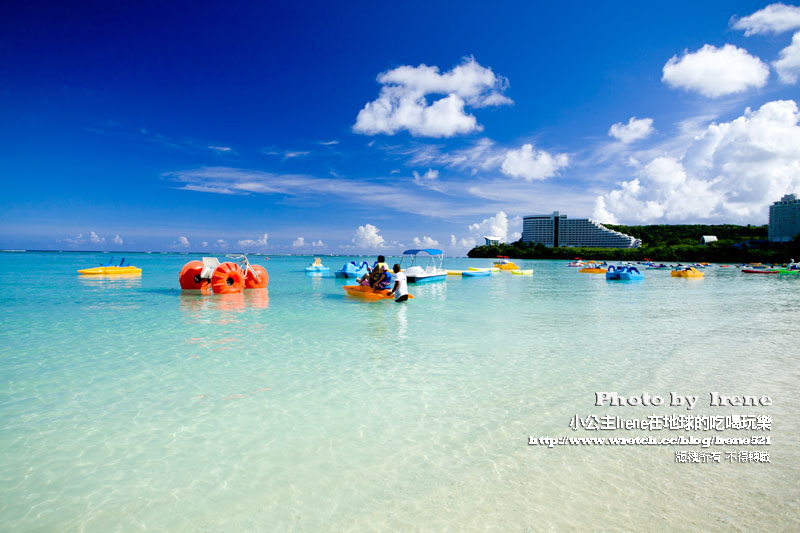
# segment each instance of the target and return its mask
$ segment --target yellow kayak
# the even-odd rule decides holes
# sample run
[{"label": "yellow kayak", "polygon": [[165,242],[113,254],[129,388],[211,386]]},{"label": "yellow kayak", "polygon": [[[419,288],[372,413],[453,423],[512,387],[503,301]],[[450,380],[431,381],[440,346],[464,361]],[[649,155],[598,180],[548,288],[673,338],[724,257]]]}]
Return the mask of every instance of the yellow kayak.
[{"label": "yellow kayak", "polygon": [[134,266],[100,266],[100,267],[78,270],[78,273],[82,275],[97,275],[136,274],[141,274],[142,269]]},{"label": "yellow kayak", "polygon": [[459,276],[461,275],[463,271],[461,270],[447,270],[447,275],[455,275]]},{"label": "yellow kayak", "polygon": [[469,271],[484,271],[499,272],[500,269],[495,267],[478,268],[476,267],[469,267]]},{"label": "yellow kayak", "polygon": [[597,267],[586,267],[588,268],[583,268],[579,270],[580,273],[601,274],[607,273],[607,269],[605,269]]},{"label": "yellow kayak", "polygon": [[524,269],[526,270],[516,269],[518,270],[513,270],[510,272],[514,275],[533,275],[533,269]]}]

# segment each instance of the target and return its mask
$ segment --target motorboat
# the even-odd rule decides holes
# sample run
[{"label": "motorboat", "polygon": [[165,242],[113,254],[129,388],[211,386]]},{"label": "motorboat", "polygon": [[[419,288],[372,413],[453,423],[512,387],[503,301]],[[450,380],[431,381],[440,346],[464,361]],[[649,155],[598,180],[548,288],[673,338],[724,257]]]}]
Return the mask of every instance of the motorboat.
[{"label": "motorboat", "polygon": [[671,273],[671,277],[691,278],[695,278],[704,277],[704,273],[698,270],[694,267],[690,266],[691,267],[685,267],[673,270]]},{"label": "motorboat", "polygon": [[354,278],[361,277],[368,273],[369,269],[369,264],[365,261],[363,261],[359,264],[354,261],[345,264],[341,269],[335,272],[335,276],[337,277]]},{"label": "motorboat", "polygon": [[498,260],[494,262],[494,267],[500,270],[518,270],[519,266],[509,260],[507,256],[498,256]]},{"label": "motorboat", "polygon": [[[374,301],[387,300],[387,299],[392,300],[394,297],[388,289],[380,290],[382,289],[374,289],[368,286],[356,285],[347,285],[342,288],[348,295],[368,300]],[[409,294],[407,298],[414,299],[413,295]]]},{"label": "motorboat", "polygon": [[640,272],[638,268],[634,266],[618,266],[610,265],[606,274],[606,279],[609,280],[636,281],[644,279],[644,275]]},{"label": "motorboat", "polygon": [[[416,284],[427,283],[445,280],[449,272],[442,268],[443,260],[443,251],[436,249],[411,249],[403,252],[403,257],[400,264],[402,271],[405,273],[408,283]],[[426,261],[420,258],[427,257],[427,261],[424,267],[421,263]],[[422,257],[418,254],[424,254]]]},{"label": "motorboat", "polygon": [[119,275],[123,274],[130,275],[140,275],[142,271],[141,269],[132,265],[124,265],[125,258],[122,258],[119,265],[113,265],[113,256],[107,264],[91,268],[78,270],[77,272],[82,275]]}]

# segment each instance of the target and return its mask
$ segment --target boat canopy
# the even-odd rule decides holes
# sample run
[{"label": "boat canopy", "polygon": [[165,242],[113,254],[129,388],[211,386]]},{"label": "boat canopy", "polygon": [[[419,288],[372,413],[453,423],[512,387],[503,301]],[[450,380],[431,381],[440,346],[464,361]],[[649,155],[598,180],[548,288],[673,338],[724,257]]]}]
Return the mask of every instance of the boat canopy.
[{"label": "boat canopy", "polygon": [[443,251],[436,249],[411,249],[403,252],[403,255],[416,255],[421,252],[424,252],[430,255],[443,255]]}]

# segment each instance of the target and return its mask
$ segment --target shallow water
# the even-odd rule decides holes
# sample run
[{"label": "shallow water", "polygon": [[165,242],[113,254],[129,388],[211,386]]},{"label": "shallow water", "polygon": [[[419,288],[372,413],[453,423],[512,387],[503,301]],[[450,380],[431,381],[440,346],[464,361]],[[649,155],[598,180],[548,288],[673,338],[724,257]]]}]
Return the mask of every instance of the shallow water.
[{"label": "shallow water", "polygon": [[[269,271],[269,290],[233,295],[181,294],[177,272],[192,256],[177,254],[126,254],[127,261],[143,268],[142,277],[101,279],[81,278],[74,271],[108,261],[107,253],[0,253],[3,277],[0,342],[0,521],[6,530],[271,530],[275,531],[426,530],[745,530],[794,531],[800,529],[800,429],[798,300],[800,281],[796,276],[749,276],[734,269],[709,268],[704,279],[673,279],[667,271],[646,271],[644,282],[607,282],[602,275],[581,274],[561,261],[517,261],[535,275],[463,279],[449,275],[446,282],[410,287],[414,301],[366,303],[344,295],[344,280],[304,275],[310,257],[250,257]],[[527,445],[528,436],[609,436],[568,428],[573,415],[608,414],[627,417],[672,414],[769,414],[773,421],[770,446],[716,446],[703,451],[769,450],[771,463],[677,464],[674,451],[700,448],[669,446],[548,448]],[[692,412],[673,407],[594,407],[594,392],[700,395]],[[756,408],[708,407],[708,393],[770,395],[775,405]],[[489,260],[447,259],[444,267],[488,266]],[[653,435],[744,436],[749,432],[729,430],[722,433],[673,432]],[[334,271],[353,257],[323,257]],[[652,433],[620,431],[616,436],[647,436]]]}]

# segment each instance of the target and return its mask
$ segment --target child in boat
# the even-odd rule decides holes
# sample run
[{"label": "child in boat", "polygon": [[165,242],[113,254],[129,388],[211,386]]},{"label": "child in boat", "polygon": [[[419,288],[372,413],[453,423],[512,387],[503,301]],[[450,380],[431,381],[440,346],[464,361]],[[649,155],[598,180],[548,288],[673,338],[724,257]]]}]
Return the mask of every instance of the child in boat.
[{"label": "child in boat", "polygon": [[371,281],[370,285],[376,290],[383,290],[388,289],[391,283],[391,275],[388,266],[385,262],[385,258],[383,255],[379,255],[371,273]]}]

